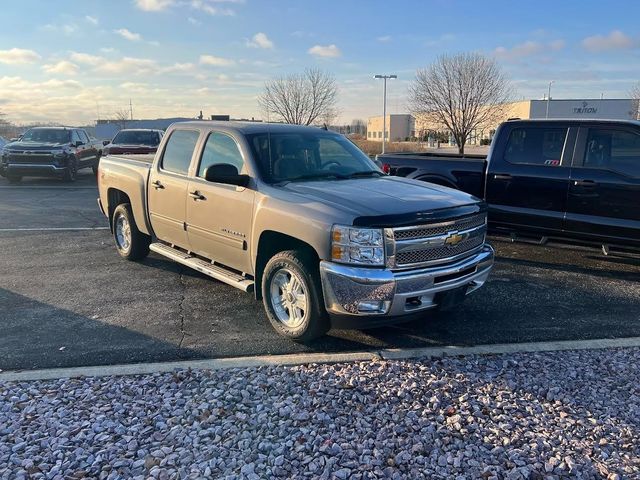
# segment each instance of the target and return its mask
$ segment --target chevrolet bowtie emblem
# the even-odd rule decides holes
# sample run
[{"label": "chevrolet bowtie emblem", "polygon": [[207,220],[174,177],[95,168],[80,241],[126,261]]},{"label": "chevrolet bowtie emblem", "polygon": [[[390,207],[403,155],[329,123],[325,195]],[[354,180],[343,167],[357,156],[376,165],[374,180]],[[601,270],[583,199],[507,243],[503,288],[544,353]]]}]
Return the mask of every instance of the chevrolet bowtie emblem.
[{"label": "chevrolet bowtie emblem", "polygon": [[464,240],[464,235],[459,234],[456,232],[451,232],[445,239],[444,243],[449,247],[454,247]]}]

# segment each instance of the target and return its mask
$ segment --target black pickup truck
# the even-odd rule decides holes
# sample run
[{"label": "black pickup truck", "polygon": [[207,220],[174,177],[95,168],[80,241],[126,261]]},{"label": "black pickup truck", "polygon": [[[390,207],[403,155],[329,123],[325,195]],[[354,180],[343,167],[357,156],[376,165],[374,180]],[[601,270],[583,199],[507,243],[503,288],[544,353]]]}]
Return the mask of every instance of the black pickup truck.
[{"label": "black pickup truck", "polygon": [[36,127],[28,130],[17,140],[9,143],[4,146],[0,163],[0,174],[8,179],[12,183],[19,183],[24,176],[52,176],[61,178],[65,181],[72,182],[76,180],[77,170],[84,168],[92,168],[96,174],[101,150],[96,141],[92,141],[83,129],[63,127]]},{"label": "black pickup truck", "polygon": [[605,249],[610,245],[640,248],[640,122],[597,120],[512,120],[504,123],[498,128],[488,155],[447,155],[423,153],[399,153],[379,155],[377,159],[386,173],[425,181],[465,191],[485,200],[489,207],[489,228],[516,234],[540,236],[543,241],[548,238],[569,238],[584,242],[601,244]]}]

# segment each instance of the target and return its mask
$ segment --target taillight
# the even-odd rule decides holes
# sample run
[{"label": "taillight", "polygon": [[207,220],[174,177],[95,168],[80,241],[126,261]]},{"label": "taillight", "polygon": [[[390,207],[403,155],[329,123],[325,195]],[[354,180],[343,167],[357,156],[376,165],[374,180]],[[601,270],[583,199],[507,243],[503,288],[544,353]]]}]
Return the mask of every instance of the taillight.
[{"label": "taillight", "polygon": [[382,169],[385,174],[390,174],[391,168],[391,166],[389,164],[385,163],[382,164]]}]

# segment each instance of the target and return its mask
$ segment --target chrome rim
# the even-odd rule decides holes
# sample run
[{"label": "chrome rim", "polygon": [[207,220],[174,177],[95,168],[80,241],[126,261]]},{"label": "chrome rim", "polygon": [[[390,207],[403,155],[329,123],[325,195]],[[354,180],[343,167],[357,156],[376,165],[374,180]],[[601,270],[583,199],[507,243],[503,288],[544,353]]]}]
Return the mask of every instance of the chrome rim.
[{"label": "chrome rim", "polygon": [[131,228],[129,223],[127,219],[123,215],[119,215],[116,220],[115,231],[115,236],[118,247],[122,250],[128,250],[131,244]]},{"label": "chrome rim", "polygon": [[307,310],[309,303],[308,294],[301,278],[294,272],[283,267],[274,274],[270,282],[271,304],[278,320],[284,325],[289,328],[296,328],[303,324],[307,314]]}]

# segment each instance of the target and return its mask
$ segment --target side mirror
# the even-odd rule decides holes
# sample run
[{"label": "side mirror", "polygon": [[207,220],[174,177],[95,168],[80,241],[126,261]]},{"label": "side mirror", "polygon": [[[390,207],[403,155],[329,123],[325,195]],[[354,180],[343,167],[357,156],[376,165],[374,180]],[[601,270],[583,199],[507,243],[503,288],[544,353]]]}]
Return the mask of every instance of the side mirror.
[{"label": "side mirror", "polygon": [[73,145],[76,147],[80,147],[81,146],[85,144],[81,141],[76,141]]},{"label": "side mirror", "polygon": [[105,146],[109,144],[111,142],[108,140],[103,140],[102,142],[103,146]]},{"label": "side mirror", "polygon": [[204,179],[210,182],[234,185],[244,187],[248,186],[250,179],[248,175],[240,175],[236,166],[229,164],[218,164],[208,167],[205,171]]}]

